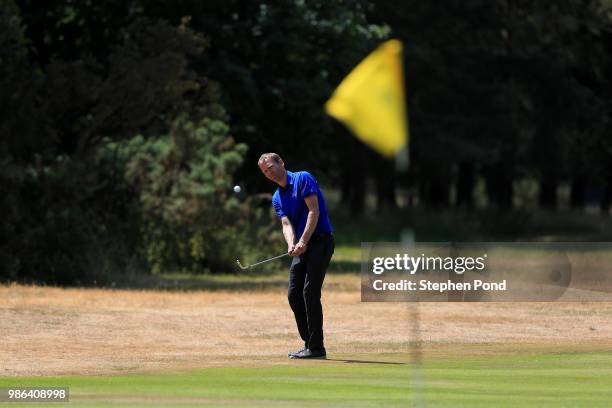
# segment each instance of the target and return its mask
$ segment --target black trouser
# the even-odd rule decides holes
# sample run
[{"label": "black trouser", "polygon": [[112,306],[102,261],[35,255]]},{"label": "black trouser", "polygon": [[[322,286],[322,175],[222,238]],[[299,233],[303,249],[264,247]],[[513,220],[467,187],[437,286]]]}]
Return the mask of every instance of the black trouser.
[{"label": "black trouser", "polygon": [[291,265],[288,289],[288,297],[289,303],[294,313],[299,333],[305,343],[305,347],[314,350],[323,349],[323,315],[321,301],[321,290],[327,269],[335,247],[333,235],[325,234],[311,237],[305,253],[298,257],[294,257]]}]

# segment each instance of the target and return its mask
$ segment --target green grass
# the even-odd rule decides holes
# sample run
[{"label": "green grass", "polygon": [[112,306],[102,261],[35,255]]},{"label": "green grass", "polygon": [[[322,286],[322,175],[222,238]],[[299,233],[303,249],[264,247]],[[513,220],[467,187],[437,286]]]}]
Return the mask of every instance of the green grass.
[{"label": "green grass", "polygon": [[[428,407],[607,407],[612,399],[612,355],[603,353],[560,353],[535,355],[471,357],[432,360],[426,363],[420,373],[422,388],[415,392],[415,372],[411,365],[375,363],[376,357],[342,356],[348,360],[297,362],[286,365],[266,365],[255,368],[208,368],[189,373],[173,374],[99,377],[0,378],[0,387],[53,386],[66,386],[70,388],[71,402],[65,405],[55,404],[48,406],[150,406],[182,406],[247,407],[253,406],[306,407],[412,407],[418,399]],[[397,358],[404,361],[408,358],[404,355]],[[39,403],[30,406],[45,406]]]},{"label": "green grass", "polygon": [[123,288],[131,288],[182,291],[200,290],[204,289],[213,291],[218,290],[263,290],[284,287],[287,285],[287,272],[274,270],[272,272],[264,269],[246,272],[234,273],[203,274],[199,275],[187,273],[169,273],[153,275],[140,276],[136,276],[128,280],[119,281],[122,285],[116,287]]},{"label": "green grass", "polygon": [[359,246],[361,242],[399,242],[403,231],[411,229],[417,242],[474,241],[478,242],[535,241],[581,242],[585,241],[612,241],[612,218],[608,216],[567,211],[555,211],[516,209],[511,210],[493,209],[481,209],[469,210],[449,208],[437,210],[428,210],[420,208],[409,208],[366,213],[360,216],[352,216],[344,209],[339,207],[331,211],[331,219],[336,231],[336,244]]},{"label": "green grass", "polygon": [[[168,273],[152,275],[136,275],[129,278],[123,278],[115,280],[114,285],[106,285],[109,287],[119,289],[127,289],[131,288],[179,291],[205,290],[264,290],[276,288],[285,288],[287,284],[290,260],[286,258],[277,261],[273,268],[260,267],[245,272],[231,273],[203,274],[199,275],[187,273]],[[354,273],[359,273],[361,269],[361,245],[348,246],[336,246],[332,263],[329,268],[329,272]]]}]

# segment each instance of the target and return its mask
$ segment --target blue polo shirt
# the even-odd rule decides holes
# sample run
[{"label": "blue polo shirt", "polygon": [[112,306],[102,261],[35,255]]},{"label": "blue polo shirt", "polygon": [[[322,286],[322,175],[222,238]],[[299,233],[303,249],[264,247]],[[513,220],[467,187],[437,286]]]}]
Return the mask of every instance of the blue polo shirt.
[{"label": "blue polo shirt", "polygon": [[316,193],[318,199],[319,213],[318,221],[313,236],[318,234],[331,233],[333,230],[329,219],[325,201],[322,193],[315,178],[309,173],[305,171],[293,172],[287,171],[287,183],[285,189],[279,186],[273,196],[272,203],[274,209],[279,217],[287,216],[294,229],[296,240],[300,239],[304,231],[306,225],[308,213],[308,207],[303,199]]}]

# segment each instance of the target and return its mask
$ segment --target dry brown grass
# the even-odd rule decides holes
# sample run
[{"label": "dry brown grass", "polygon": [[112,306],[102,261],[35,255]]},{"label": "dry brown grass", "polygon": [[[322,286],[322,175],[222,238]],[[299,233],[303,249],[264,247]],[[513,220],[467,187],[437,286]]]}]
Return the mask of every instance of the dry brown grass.
[{"label": "dry brown grass", "polygon": [[[70,289],[12,285],[0,287],[0,376],[21,376],[87,374],[104,374],[182,369],[207,366],[289,363],[285,353],[300,346],[292,315],[283,289],[238,292],[216,291],[176,292],[85,289]],[[324,292],[326,343],[330,357],[345,358],[352,356],[392,356],[407,359],[413,318],[418,312],[420,327],[420,336],[425,352],[432,357],[460,353],[486,353],[493,349],[511,352],[518,347],[540,350],[612,350],[612,303],[427,303],[418,305],[402,303],[360,303],[359,277],[351,275],[329,275]]]}]

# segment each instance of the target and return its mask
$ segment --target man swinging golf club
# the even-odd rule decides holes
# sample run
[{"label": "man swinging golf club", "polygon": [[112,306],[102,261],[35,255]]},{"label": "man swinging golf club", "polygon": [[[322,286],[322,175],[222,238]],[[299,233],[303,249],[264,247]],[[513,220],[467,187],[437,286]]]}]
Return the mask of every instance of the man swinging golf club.
[{"label": "man swinging golf club", "polygon": [[272,198],[272,206],[281,220],[283,234],[288,246],[288,254],[293,257],[290,269],[288,289],[288,300],[294,314],[299,333],[305,345],[304,349],[289,353],[288,357],[296,359],[321,358],[327,357],[323,339],[323,315],[321,301],[321,290],[327,269],[334,250],[333,229],[329,220],[325,200],[315,178],[306,171],[293,172],[285,170],[285,164],[277,153],[265,153],[259,158],[258,165],[265,177],[279,185]]}]

